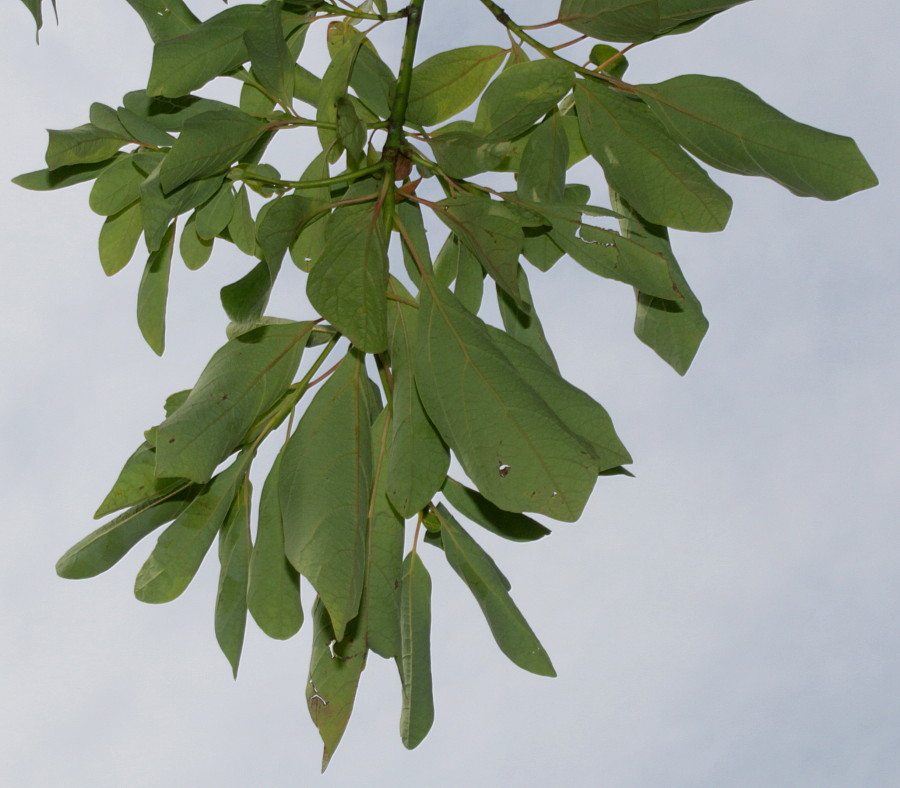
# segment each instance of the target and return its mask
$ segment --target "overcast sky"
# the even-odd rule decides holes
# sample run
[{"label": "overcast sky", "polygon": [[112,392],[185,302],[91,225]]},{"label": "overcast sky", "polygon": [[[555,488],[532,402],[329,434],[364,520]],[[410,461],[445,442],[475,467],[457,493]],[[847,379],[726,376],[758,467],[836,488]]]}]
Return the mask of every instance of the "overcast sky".
[{"label": "overcast sky", "polygon": [[[635,460],[636,479],[603,479],[579,524],[551,524],[555,533],[535,545],[517,545],[476,533],[510,578],[514,597],[552,657],[560,677],[543,679],[517,669],[498,652],[474,601],[437,552],[422,548],[434,581],[433,659],[437,717],[432,733],[415,752],[404,751],[397,733],[401,692],[393,664],[371,656],[347,733],[325,777],[317,777],[322,747],[304,704],[310,627],[285,644],[266,639],[251,624],[237,683],[215,642],[212,622],[217,566],[209,559],[186,594],[170,605],[146,606],[132,598],[133,579],[154,541],[150,538],[109,573],[81,583],[57,579],[52,566],[64,550],[95,526],[90,517],[146,427],[159,421],[164,396],[190,385],[225,334],[217,287],[241,277],[250,263],[228,254],[194,274],[175,266],[166,356],[159,360],[142,341],[133,315],[141,260],[110,280],[100,271],[95,242],[102,220],[87,209],[88,186],[43,195],[14,188],[9,178],[42,165],[47,129],[79,126],[94,100],[116,105],[123,93],[145,85],[151,48],[138,17],[120,0],[60,1],[60,28],[49,19],[36,48],[30,17],[18,1],[4,4],[0,195],[2,231],[0,454],[4,521],[0,558],[0,780],[4,785],[119,788],[349,785],[357,781],[402,786],[804,787],[900,786],[900,488],[898,206],[897,4],[886,0],[851,5],[837,0],[753,0],[688,35],[646,44],[632,53],[630,79],[649,83],[687,72],[734,77],[794,118],[856,138],[882,185],[834,204],[800,199],[763,180],[714,175],[736,200],[732,223],[718,236],[675,234],[675,249],[712,325],[691,372],[681,379],[632,335],[633,299],[627,287],[592,277],[571,262],[532,279],[535,298],[565,374],[607,406]],[[423,50],[504,40],[476,0],[426,3]],[[303,277],[288,270],[272,312],[301,319]],[[556,4],[520,0],[506,5],[512,17],[533,24],[554,15]],[[582,170],[599,200],[606,190],[594,171]],[[203,16],[222,5],[203,0]]]}]

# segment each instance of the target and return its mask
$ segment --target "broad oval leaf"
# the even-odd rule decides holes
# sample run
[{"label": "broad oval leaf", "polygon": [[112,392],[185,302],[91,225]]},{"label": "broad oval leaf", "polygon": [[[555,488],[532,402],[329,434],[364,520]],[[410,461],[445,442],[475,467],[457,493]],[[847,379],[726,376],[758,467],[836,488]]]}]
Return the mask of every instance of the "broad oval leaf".
[{"label": "broad oval leaf", "polygon": [[503,61],[506,51],[497,46],[469,46],[441,52],[427,59],[413,68],[406,117],[409,122],[425,126],[433,125],[446,121],[469,106],[481,93]]},{"label": "broad oval leaf", "polygon": [[206,481],[218,465],[236,448],[257,419],[283,395],[296,373],[307,337],[313,326],[312,322],[290,322],[261,326],[230,340],[214,354],[182,406],[159,426],[157,434],[157,474],[162,477],[177,476],[200,482]]},{"label": "broad oval leaf", "polygon": [[610,187],[621,193],[641,214],[654,223],[684,230],[711,232],[723,229],[729,217],[732,203],[731,198],[711,180],[707,173],[669,136],[662,125],[642,102],[635,101],[599,82],[579,80],[575,93],[581,131],[587,148],[603,169]]},{"label": "broad oval leaf", "polygon": [[703,161],[727,172],[768,177],[797,195],[817,197],[824,200],[836,200],[858,191],[876,186],[878,180],[852,138],[827,132],[792,120],[739,83],[727,79],[698,75],[685,75],[656,84],[639,86],[640,95],[678,143]]},{"label": "broad oval leaf", "polygon": [[131,205],[114,215],[107,218],[100,230],[98,241],[98,249],[100,261],[106,276],[112,276],[126,266],[132,258],[143,230],[142,208],[139,200]]}]

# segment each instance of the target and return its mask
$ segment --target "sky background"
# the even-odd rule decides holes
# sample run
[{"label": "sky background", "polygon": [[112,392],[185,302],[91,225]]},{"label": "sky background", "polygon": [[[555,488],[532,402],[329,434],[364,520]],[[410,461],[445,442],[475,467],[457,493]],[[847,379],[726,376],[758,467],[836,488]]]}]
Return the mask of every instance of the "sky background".
[{"label": "sky background", "polygon": [[[648,83],[689,72],[736,78],[793,118],[856,138],[882,185],[834,204],[796,198],[768,181],[713,174],[736,199],[733,219],[721,235],[674,234],[675,251],[712,324],[693,368],[681,379],[632,335],[633,299],[628,287],[594,277],[569,261],[531,279],[537,305],[565,375],[605,404],[635,459],[636,479],[603,479],[579,524],[552,524],[553,535],[533,545],[513,544],[475,533],[512,581],[514,598],[549,651],[560,677],[548,680],[519,671],[499,653],[472,597],[436,551],[422,548],[434,581],[433,660],[437,718],[431,734],[415,752],[404,751],[397,733],[401,692],[393,664],[371,655],[347,733],[325,776],[318,778],[321,744],[304,705],[310,626],[286,644],[266,639],[251,623],[237,683],[215,642],[212,619],[218,565],[209,559],[183,597],[165,606],[142,605],[131,595],[134,576],[155,541],[149,538],[112,570],[91,581],[63,581],[54,574],[55,559],[96,525],[90,517],[146,427],[160,421],[164,396],[191,385],[225,332],[217,289],[248,271],[250,259],[222,253],[196,274],[174,265],[166,356],[159,360],[140,338],[134,316],[141,257],[113,279],[104,277],[95,250],[101,219],[89,211],[86,185],[48,194],[23,191],[8,179],[42,166],[47,129],[83,124],[92,100],[111,104],[145,83],[152,47],[139,19],[122,0],[60,1],[60,27],[49,18],[36,48],[32,20],[19,2],[5,2],[2,48],[0,191],[3,286],[0,290],[0,473],[4,519],[0,547],[0,780],[9,786],[150,787],[347,785],[454,786],[606,786],[610,788],[900,786],[900,458],[897,212],[898,201],[897,4],[885,0],[851,5],[837,0],[755,1],[729,11],[691,34],[646,44],[631,53],[629,79]],[[475,0],[427,3],[420,60],[438,48],[503,41],[500,28]],[[273,300],[273,314],[303,318],[303,276],[289,269]],[[522,24],[547,21],[556,4],[509,0],[506,11]],[[594,170],[576,173],[601,200],[606,189]],[[206,0],[193,4],[204,17],[222,5]],[[398,25],[377,40],[397,45]]]}]

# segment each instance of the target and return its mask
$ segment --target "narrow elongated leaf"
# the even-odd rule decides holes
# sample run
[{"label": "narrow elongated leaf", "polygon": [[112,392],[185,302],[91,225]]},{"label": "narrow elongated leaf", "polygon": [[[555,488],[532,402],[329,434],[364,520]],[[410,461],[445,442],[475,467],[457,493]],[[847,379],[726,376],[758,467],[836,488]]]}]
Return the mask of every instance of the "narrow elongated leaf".
[{"label": "narrow elongated leaf", "polygon": [[137,317],[138,325],[146,342],[157,355],[162,355],[165,347],[165,321],[172,256],[174,247],[174,224],[167,231],[158,250],[150,253],[139,287],[137,309]]},{"label": "narrow elongated leaf", "polygon": [[479,103],[474,128],[475,133],[490,135],[491,139],[508,140],[524,132],[554,107],[572,88],[574,76],[570,66],[559,60],[542,59],[513,65],[503,71],[488,87]]},{"label": "narrow elongated leaf", "polygon": [[520,168],[517,175],[517,194],[524,200],[535,202],[560,202],[564,200],[565,178],[569,155],[568,141],[559,112],[554,112],[531,133],[523,153]]},{"label": "narrow elongated leaf", "polygon": [[153,41],[157,42],[172,38],[188,32],[200,22],[181,0],[126,0],[131,7],[140,15]]},{"label": "narrow elongated leaf", "polygon": [[748,0],[562,0],[558,18],[562,24],[590,36],[604,40],[620,42],[643,42],[668,33],[679,32],[682,27],[692,29],[698,24],[720,12],[743,3]]},{"label": "narrow elongated leaf", "polygon": [[164,192],[170,192],[187,182],[223,172],[250,149],[266,129],[266,123],[237,110],[207,112],[192,118],[185,123],[183,131],[163,161],[159,176]]},{"label": "narrow elongated leaf", "polygon": [[365,620],[365,637],[368,648],[386,658],[395,658],[401,655],[400,612],[400,586],[404,538],[403,519],[391,505],[386,493],[387,463],[391,450],[392,436],[391,409],[384,408],[372,426],[373,460],[373,485],[366,525],[366,564],[363,594],[359,616]]},{"label": "narrow elongated leaf", "polygon": [[[42,6],[43,0],[22,0],[23,3],[32,15],[35,21],[37,31],[41,30],[43,23],[43,13]],[[51,0],[54,13],[56,10],[56,0]]]},{"label": "narrow elongated leaf", "polygon": [[657,84],[640,86],[640,95],[677,141],[701,160],[727,172],[768,177],[798,195],[833,201],[878,184],[877,178],[851,138],[830,133],[795,121],[764,102],[761,98],[740,84],[728,79],[698,75],[686,75]]},{"label": "narrow elongated leaf", "polygon": [[386,118],[390,116],[391,106],[396,85],[396,79],[391,70],[380,57],[371,41],[350,26],[332,24],[329,28],[327,38],[329,53],[333,55],[348,42],[357,49],[349,79],[349,83],[363,104],[378,117]]},{"label": "narrow elongated leaf", "polygon": [[177,132],[181,130],[186,120],[203,112],[233,108],[232,105],[211,99],[190,95],[174,97],[150,96],[144,89],[127,93],[123,99],[124,106],[130,112],[165,132]]},{"label": "narrow elongated leaf", "polygon": [[551,368],[558,371],[558,366],[552,350],[547,340],[540,320],[534,307],[526,274],[520,265],[518,273],[518,283],[522,306],[518,306],[509,296],[498,287],[497,292],[498,306],[505,330],[511,336],[530,348]]},{"label": "narrow elongated leaf", "polygon": [[153,498],[158,498],[185,484],[185,480],[176,478],[160,478],[155,475],[155,450],[145,441],[127,460],[115,483],[94,514],[94,519],[98,519],[119,510]]},{"label": "narrow elongated leaf", "polygon": [[583,139],[589,151],[602,167],[610,186],[620,193],[651,222],[680,229],[706,232],[723,230],[731,211],[732,199],[712,181],[704,170],[679,147],[644,104],[629,98],[600,83],[579,80],[574,90]]},{"label": "narrow elongated leaf", "polygon": [[251,547],[250,536],[250,512],[251,488],[249,480],[245,480],[238,487],[234,500],[219,534],[219,549],[220,571],[214,618],[216,637],[219,645],[232,667],[233,674],[236,679],[242,650],[246,625],[249,564]]},{"label": "narrow elongated leaf", "polygon": [[521,343],[503,331],[487,326],[487,331],[491,339],[507,358],[517,371],[544,400],[570,432],[587,443],[596,459],[598,473],[633,461],[616,433],[611,419],[605,409],[588,395],[562,378],[554,368],[546,364],[532,349]]},{"label": "narrow elongated leaf", "polygon": [[550,533],[550,530],[533,519],[522,514],[505,511],[496,506],[475,490],[470,489],[449,477],[445,481],[441,489],[448,502],[462,515],[495,534],[509,540],[521,542],[535,541]]},{"label": "narrow elongated leaf", "polygon": [[124,107],[120,107],[117,111],[117,118],[132,139],[150,145],[161,147],[169,147],[175,142],[175,138],[167,132],[159,128],[152,122],[146,118],[140,116]]},{"label": "narrow elongated leaf", "polygon": [[125,267],[132,258],[143,230],[141,202],[137,201],[118,213],[107,218],[100,231],[98,242],[99,258],[105,274],[110,277]]},{"label": "narrow elongated leaf", "polygon": [[316,103],[317,110],[316,117],[318,124],[317,132],[322,149],[331,164],[340,157],[341,148],[338,144],[335,128],[337,117],[337,104],[340,98],[346,96],[350,78],[358,50],[364,40],[362,36],[342,36],[337,44],[332,43],[331,60],[324,73],[320,83]]},{"label": "narrow elongated leaf", "polygon": [[292,565],[311,582],[326,606],[338,640],[342,639],[347,625],[358,613],[365,572],[365,533],[372,486],[371,416],[363,354],[352,349],[337,369],[316,394],[300,421],[284,452],[279,475],[279,496],[283,517],[286,554]]},{"label": "narrow elongated leaf", "polygon": [[431,606],[431,581],[429,573],[417,553],[411,551],[404,560],[401,588],[401,604],[400,623],[402,638],[402,653],[399,663],[402,685],[403,701],[400,725],[401,738],[405,747],[412,750],[423,740],[431,728],[434,720],[430,648]]},{"label": "narrow elongated leaf", "polygon": [[540,675],[554,677],[556,673],[548,656],[534,633],[509,595],[507,581],[489,556],[460,525],[443,505],[438,505],[437,510],[441,525],[441,536],[445,554],[451,566],[470,589],[481,607],[493,635],[500,649],[512,662],[525,670]]},{"label": "narrow elongated leaf", "polygon": [[249,255],[254,255],[257,247],[255,233],[255,226],[252,215],[246,185],[242,185],[237,194],[233,206],[232,216],[228,225],[228,230],[230,238],[241,251]]},{"label": "narrow elongated leaf", "polygon": [[121,156],[114,156],[103,161],[86,164],[75,164],[52,169],[44,169],[21,174],[12,178],[12,182],[21,187],[36,191],[48,191],[62,188],[91,180],[95,178],[109,166],[118,160]]},{"label": "narrow elongated leaf", "polygon": [[[424,507],[441,485],[446,475],[450,461],[449,451],[425,413],[415,386],[414,365],[418,347],[417,332],[418,312],[416,308],[398,300],[390,300],[388,315],[389,345],[393,376],[393,435],[387,471],[387,495],[402,516],[411,517]],[[411,302],[411,297],[397,280],[392,279],[390,285],[390,293]]]},{"label": "narrow elongated leaf", "polygon": [[324,247],[321,257],[312,268],[307,284],[307,294],[313,307],[361,350],[374,353],[383,351],[387,345],[387,317],[386,292],[388,279],[387,234],[383,219],[374,203],[338,207],[328,218]]},{"label": "narrow elongated leaf", "polygon": [[425,126],[434,125],[445,121],[463,110],[475,101],[503,61],[506,52],[497,46],[471,46],[449,50],[436,54],[413,68],[406,116],[408,121]]},{"label": "narrow elongated leaf", "polygon": [[56,569],[58,576],[69,579],[82,579],[96,576],[115,565],[135,544],[161,526],[180,516],[200,490],[199,486],[184,482],[180,490],[169,492],[138,504],[97,529],[70,548],[57,562]]},{"label": "narrow elongated leaf", "polygon": [[284,548],[284,535],[280,504],[278,498],[280,454],[266,478],[261,495],[256,540],[252,552],[249,570],[248,607],[260,629],[270,637],[283,640],[292,637],[300,628],[304,619],[300,595],[299,575],[286,558]]},{"label": "narrow elongated leaf", "polygon": [[229,341],[214,354],[183,405],[158,427],[156,450],[158,475],[184,477],[200,482],[206,481],[215,469],[237,446],[260,415],[282,396],[296,373],[305,343],[313,324],[309,322],[289,323],[262,326]]},{"label": "narrow elongated leaf", "polygon": [[670,275],[683,297],[676,301],[655,297],[636,290],[637,305],[634,330],[639,339],[650,347],[679,374],[684,375],[690,366],[705,335],[709,325],[698,299],[691,290],[676,260],[669,241],[667,228],[647,223],[617,192],[611,191],[612,204],[621,215],[620,224],[623,236],[635,238],[644,246],[660,253],[666,258]]},{"label": "narrow elongated leaf", "polygon": [[307,705],[311,718],[318,729],[324,745],[322,767],[323,773],[342,737],[351,714],[361,673],[365,666],[366,654],[365,644],[356,640],[356,633],[350,629],[345,638],[337,638],[327,608],[318,597],[314,604],[312,613],[314,630],[311,660],[306,692]]},{"label": "narrow elongated leaf", "polygon": [[189,585],[228,514],[237,491],[252,460],[252,452],[243,452],[225,471],[217,475],[161,535],[153,551],[139,572],[135,582],[135,596],[141,601],[149,603],[164,603],[177,598]]},{"label": "narrow elongated leaf", "polygon": [[158,41],[154,48],[147,92],[152,96],[182,97],[201,87],[218,75],[231,71],[249,58],[243,35],[267,12],[264,7],[257,5],[239,5],[223,11],[177,37]]},{"label": "narrow elongated leaf", "polygon": [[462,307],[450,292],[426,289],[420,294],[419,349],[416,361],[416,384],[427,413],[480,491],[501,508],[515,512],[536,511],[561,520],[577,520],[593,487],[597,471],[592,451],[570,432],[493,341],[485,324]]}]

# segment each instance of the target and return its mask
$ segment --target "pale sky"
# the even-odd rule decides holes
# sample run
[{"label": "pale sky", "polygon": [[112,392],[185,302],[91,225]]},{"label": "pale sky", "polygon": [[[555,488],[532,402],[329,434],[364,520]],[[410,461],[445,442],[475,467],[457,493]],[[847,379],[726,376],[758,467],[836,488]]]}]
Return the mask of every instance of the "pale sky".
[{"label": "pale sky", "polygon": [[[151,49],[140,20],[122,0],[60,1],[60,27],[49,17],[37,48],[27,10],[14,0],[4,13],[0,194],[3,262],[0,427],[5,524],[0,551],[0,778],[3,785],[114,788],[373,785],[649,788],[810,788],[900,785],[900,418],[898,414],[900,281],[895,233],[898,192],[895,4],[758,0],[727,12],[693,33],[643,45],[631,54],[630,79],[649,83],[688,72],[738,79],[793,118],[856,138],[882,185],[834,204],[796,198],[766,180],[712,175],[736,199],[732,221],[721,235],[674,235],[675,251],[712,324],[693,368],[681,379],[632,335],[633,299],[627,287],[594,277],[569,261],[531,279],[537,305],[565,375],[606,405],[635,460],[636,479],[603,479],[579,524],[549,523],[554,534],[535,544],[511,544],[471,529],[511,579],[513,595],[554,661],[559,677],[547,680],[519,671],[498,651],[475,602],[436,550],[421,548],[434,582],[433,646],[436,722],[422,746],[408,753],[399,740],[400,688],[394,665],[371,655],[350,726],[325,776],[318,777],[321,745],[304,700],[311,626],[286,644],[267,639],[250,624],[237,683],[215,641],[212,618],[218,567],[212,555],[181,599],[153,607],[133,599],[133,578],[155,541],[151,537],[111,571],[87,582],[57,579],[53,563],[96,524],[90,517],[146,428],[160,420],[164,396],[190,385],[225,333],[217,289],[249,270],[251,260],[226,253],[195,274],[174,266],[166,355],[159,360],[141,339],[133,316],[142,260],[107,280],[96,257],[96,237],[102,221],[87,208],[88,185],[52,193],[27,192],[8,183],[15,174],[42,167],[47,129],[84,124],[91,101],[112,103],[145,84]],[[500,30],[476,0],[426,3],[421,58],[438,48],[503,41]],[[290,269],[273,299],[272,313],[303,319],[303,276]],[[555,14],[556,4],[509,0],[506,11],[525,24]],[[592,169],[577,173],[601,200],[606,188]],[[205,17],[222,5],[206,0],[195,5]]]}]

